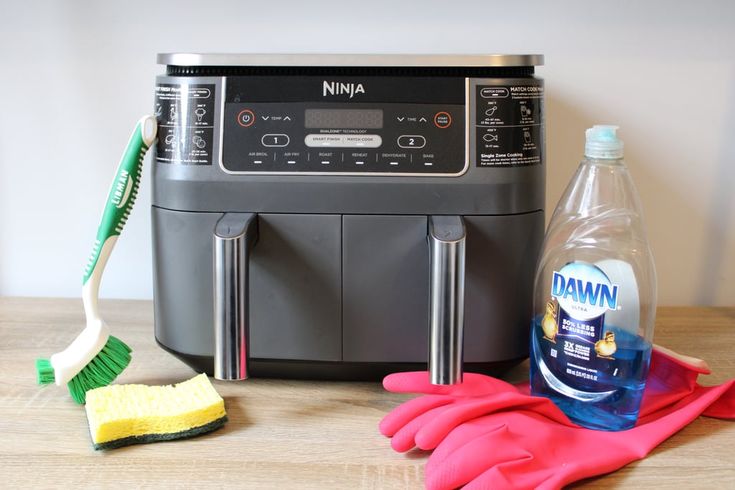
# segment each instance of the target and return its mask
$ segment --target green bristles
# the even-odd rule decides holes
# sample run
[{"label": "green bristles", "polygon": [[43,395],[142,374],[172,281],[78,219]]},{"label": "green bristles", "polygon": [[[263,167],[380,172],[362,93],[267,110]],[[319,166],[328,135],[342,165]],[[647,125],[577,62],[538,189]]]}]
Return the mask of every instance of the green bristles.
[{"label": "green bristles", "polygon": [[42,384],[41,385],[53,383],[55,380],[55,376],[54,371],[49,359],[36,359],[37,380],[38,384]]},{"label": "green bristles", "polygon": [[127,367],[131,359],[130,352],[131,348],[119,339],[113,336],[109,336],[108,341],[100,352],[73,378],[69,382],[67,386],[73,399],[80,404],[84,404],[86,400],[86,392],[92,389],[108,385]]},{"label": "green bristles", "polygon": [[[127,367],[131,359],[131,348],[119,339],[110,335],[105,345],[99,353],[73,378],[67,384],[72,397],[78,404],[85,404],[86,394],[88,390],[108,385]],[[48,384],[55,382],[55,373],[49,359],[36,359],[37,380],[39,384]]]},{"label": "green bristles", "polygon": [[[110,335],[105,345],[99,353],[73,378],[67,384],[72,397],[78,404],[85,404],[86,394],[88,390],[108,385],[127,367],[131,359],[131,348],[119,339]],[[36,359],[37,380],[39,384],[48,384],[55,381],[55,375],[53,367],[48,359]]]}]

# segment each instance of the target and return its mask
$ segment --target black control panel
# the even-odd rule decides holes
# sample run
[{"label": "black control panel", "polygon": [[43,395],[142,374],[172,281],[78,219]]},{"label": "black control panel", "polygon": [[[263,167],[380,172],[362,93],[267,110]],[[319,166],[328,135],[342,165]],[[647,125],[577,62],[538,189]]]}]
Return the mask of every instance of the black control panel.
[{"label": "black control panel", "polygon": [[460,78],[386,77],[373,76],[360,78],[286,77],[228,77],[222,127],[223,134],[222,165],[226,171],[241,173],[297,173],[455,175],[462,174],[467,166],[465,80]]}]

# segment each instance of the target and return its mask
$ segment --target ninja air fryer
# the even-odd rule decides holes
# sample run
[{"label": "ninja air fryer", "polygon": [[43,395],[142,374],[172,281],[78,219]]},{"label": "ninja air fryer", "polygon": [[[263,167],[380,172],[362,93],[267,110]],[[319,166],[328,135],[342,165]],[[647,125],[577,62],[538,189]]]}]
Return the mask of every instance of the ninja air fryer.
[{"label": "ninja air fryer", "polygon": [[390,371],[430,368],[433,383],[456,383],[463,369],[487,373],[527,357],[534,267],[543,236],[545,187],[543,82],[534,76],[534,67],[544,63],[541,55],[474,55],[470,56],[183,54],[159,54],[158,61],[167,72],[157,78],[155,108],[160,130],[153,167],[152,227],[153,231],[155,334],[158,344],[194,368],[227,380],[256,376],[328,379],[376,379]]}]

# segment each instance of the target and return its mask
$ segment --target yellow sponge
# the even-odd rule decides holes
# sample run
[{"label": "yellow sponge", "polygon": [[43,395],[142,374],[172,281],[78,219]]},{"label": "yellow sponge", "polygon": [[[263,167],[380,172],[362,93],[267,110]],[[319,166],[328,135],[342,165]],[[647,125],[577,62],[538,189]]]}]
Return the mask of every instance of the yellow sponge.
[{"label": "yellow sponge", "polygon": [[223,400],[214,388],[205,374],[201,374],[176,385],[150,386],[137,384],[105,386],[86,392],[86,412],[95,449],[110,449],[132,444],[152,442],[190,437],[214,430],[224,425],[227,419]]}]

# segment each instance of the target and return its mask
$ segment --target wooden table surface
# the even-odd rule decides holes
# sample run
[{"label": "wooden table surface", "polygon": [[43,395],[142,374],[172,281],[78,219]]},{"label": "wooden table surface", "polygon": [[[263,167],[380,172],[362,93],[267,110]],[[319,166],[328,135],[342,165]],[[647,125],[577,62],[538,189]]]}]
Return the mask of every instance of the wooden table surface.
[{"label": "wooden table surface", "polygon": [[[85,324],[80,300],[58,299],[0,298],[0,484],[1,488],[90,487],[240,487],[260,489],[311,488],[422,488],[425,453],[396,454],[377,430],[379,419],[408,396],[385,393],[379,383],[317,382],[259,379],[236,383],[213,382],[225,400],[229,421],[222,430],[190,440],[132,446],[103,453],[92,450],[84,409],[72,401],[66,388],[35,385],[34,359],[63,349]],[[649,457],[604,477],[588,480],[575,486],[589,488],[735,488],[735,423],[702,417],[658,447]],[[735,377],[735,308],[659,308],[655,341],[677,351],[706,359],[713,370],[707,385]],[[110,300],[101,302],[103,316],[116,334],[133,348],[134,360],[118,379],[120,383],[163,384],[191,378],[193,371],[154,344],[152,302]],[[527,376],[527,362],[507,374],[509,380],[519,380]]]}]

